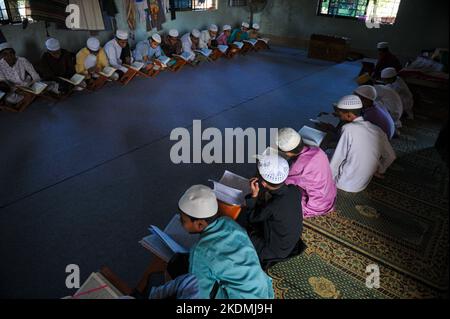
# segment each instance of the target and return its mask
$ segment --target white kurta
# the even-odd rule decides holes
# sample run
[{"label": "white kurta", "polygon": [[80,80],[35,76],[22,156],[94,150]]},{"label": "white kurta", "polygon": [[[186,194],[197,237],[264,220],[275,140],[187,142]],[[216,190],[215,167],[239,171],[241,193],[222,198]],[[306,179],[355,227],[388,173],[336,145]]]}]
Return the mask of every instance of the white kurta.
[{"label": "white kurta", "polygon": [[190,35],[190,33],[186,33],[186,34],[182,36],[181,40],[182,44],[182,48],[183,52],[185,52],[191,54],[192,56],[190,60],[191,61],[195,60],[195,52],[194,52],[192,47],[193,45]]},{"label": "white kurta", "polygon": [[342,134],[330,164],[337,188],[350,193],[357,193],[366,189],[373,177],[375,173],[384,174],[388,168],[396,159],[396,155],[385,133],[378,127],[360,117],[353,122],[345,125],[342,127]]},{"label": "white kurta", "polygon": [[104,45],[104,50],[108,58],[110,66],[125,73],[129,70],[125,67],[121,64],[123,63],[121,59],[120,59],[122,51],[122,48],[118,43],[116,39],[113,39],[108,42]]},{"label": "white kurta", "polygon": [[408,86],[405,82],[401,77],[397,77],[396,81],[390,84],[385,85],[393,89],[400,95],[403,105],[404,112],[407,114],[409,119],[413,119],[414,117],[413,108],[414,104],[414,100],[413,95]]},{"label": "white kurta", "polygon": [[404,109],[402,100],[399,94],[393,89],[384,85],[374,85],[378,96],[376,101],[377,101],[379,105],[389,112],[392,117],[397,128],[401,128],[402,126],[401,118],[403,114]]},{"label": "white kurta", "polygon": [[208,42],[214,39],[210,36],[210,34],[208,30],[205,30],[201,32],[201,35],[199,41],[199,48],[202,49],[208,48]]}]

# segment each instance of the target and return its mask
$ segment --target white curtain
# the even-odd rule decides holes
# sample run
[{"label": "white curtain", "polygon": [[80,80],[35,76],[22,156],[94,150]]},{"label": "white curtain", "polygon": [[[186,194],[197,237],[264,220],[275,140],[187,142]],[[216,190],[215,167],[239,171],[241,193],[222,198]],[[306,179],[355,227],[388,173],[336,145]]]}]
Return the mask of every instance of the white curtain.
[{"label": "white curtain", "polygon": [[90,30],[94,31],[105,30],[105,26],[101,9],[100,5],[98,0],[70,0],[69,3],[78,5],[80,9],[80,29],[85,30]]}]

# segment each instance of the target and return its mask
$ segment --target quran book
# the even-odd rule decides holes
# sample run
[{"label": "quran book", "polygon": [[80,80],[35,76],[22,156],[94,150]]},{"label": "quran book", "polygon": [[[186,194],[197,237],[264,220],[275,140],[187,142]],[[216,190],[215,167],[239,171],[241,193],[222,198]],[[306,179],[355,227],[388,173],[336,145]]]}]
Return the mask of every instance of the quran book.
[{"label": "quran book", "polygon": [[162,56],[157,59],[163,66],[167,67],[168,63],[172,60],[168,57],[166,56]]},{"label": "quran book", "polygon": [[102,75],[109,78],[110,77],[117,71],[115,68],[108,66],[104,68],[100,73]]},{"label": "quran book", "polygon": [[185,61],[189,61],[195,58],[195,54],[194,53],[184,52],[180,55],[175,55],[173,56],[178,57],[184,60]]},{"label": "quran book", "polygon": [[224,175],[222,177],[219,182],[214,181],[210,180],[215,185],[213,190],[218,200],[225,203],[229,205],[238,206],[245,206],[245,196],[251,193],[250,182],[249,180],[245,178],[235,174],[229,171],[225,171]]},{"label": "quran book", "polygon": [[243,42],[251,44],[253,46],[255,46],[257,44],[258,40],[254,39],[250,39],[248,40],[244,40]]},{"label": "quran book", "polygon": [[163,231],[159,228],[153,225],[149,227],[150,235],[142,239],[140,243],[143,247],[149,250],[167,263],[173,256],[178,253],[188,253],[190,249],[199,239],[199,235],[195,234],[190,234],[181,226],[180,216],[176,214]]},{"label": "quran book", "polygon": [[144,63],[135,61],[136,62],[134,62],[130,65],[124,64],[125,67],[128,67],[136,71],[140,71],[145,65]]},{"label": "quran book", "polygon": [[108,281],[102,274],[96,272],[92,273],[80,288],[70,299],[118,299],[124,295]]},{"label": "quran book", "polygon": [[310,121],[318,124],[322,123],[325,124],[329,124],[336,128],[340,123],[340,119],[334,116],[329,114],[319,116],[316,120],[312,119]]},{"label": "quran book", "polygon": [[303,140],[306,145],[320,147],[323,141],[327,134],[323,132],[307,126],[304,126],[299,132]]},{"label": "quran book", "polygon": [[36,95],[40,95],[47,87],[48,85],[42,82],[36,82],[30,87],[20,87],[21,89],[25,91]]},{"label": "quran book", "polygon": [[258,41],[261,41],[265,43],[266,44],[268,44],[270,40],[269,38],[259,38]]},{"label": "quran book", "polygon": [[228,50],[229,46],[227,45],[220,45],[216,48],[218,48],[218,50],[225,54]]},{"label": "quran book", "polygon": [[86,77],[80,74],[75,74],[69,79],[61,77],[59,78],[61,79],[75,86],[76,86],[80,85],[82,81],[84,81],[85,78]]},{"label": "quran book", "polygon": [[233,43],[234,45],[240,49],[243,49],[241,48],[245,45],[244,44],[243,42],[237,42],[237,41]]},{"label": "quran book", "polygon": [[205,56],[205,57],[209,57],[211,55],[212,51],[213,50],[206,48],[204,48],[200,50],[195,50],[195,52],[199,53]]}]

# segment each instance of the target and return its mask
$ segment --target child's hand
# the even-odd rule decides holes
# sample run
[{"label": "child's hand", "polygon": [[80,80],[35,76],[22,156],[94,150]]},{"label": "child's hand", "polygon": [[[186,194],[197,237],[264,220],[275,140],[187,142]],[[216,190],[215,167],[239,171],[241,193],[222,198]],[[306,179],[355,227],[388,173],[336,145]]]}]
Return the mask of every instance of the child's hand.
[{"label": "child's hand", "polygon": [[254,178],[250,180],[250,185],[252,193],[252,198],[257,198],[259,194],[260,189],[259,186],[258,178]]}]

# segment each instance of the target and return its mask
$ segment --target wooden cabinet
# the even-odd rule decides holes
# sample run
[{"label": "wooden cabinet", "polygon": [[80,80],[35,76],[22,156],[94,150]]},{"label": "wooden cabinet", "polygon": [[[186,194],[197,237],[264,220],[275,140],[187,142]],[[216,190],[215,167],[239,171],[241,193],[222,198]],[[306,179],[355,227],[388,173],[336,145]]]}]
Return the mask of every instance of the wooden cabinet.
[{"label": "wooden cabinet", "polygon": [[308,57],[311,58],[337,62],[339,63],[345,61],[349,52],[350,48],[350,39],[348,38],[313,34],[310,39]]}]

